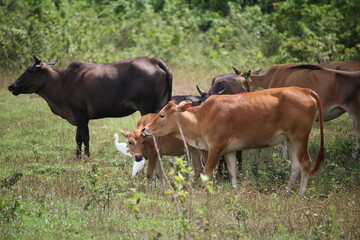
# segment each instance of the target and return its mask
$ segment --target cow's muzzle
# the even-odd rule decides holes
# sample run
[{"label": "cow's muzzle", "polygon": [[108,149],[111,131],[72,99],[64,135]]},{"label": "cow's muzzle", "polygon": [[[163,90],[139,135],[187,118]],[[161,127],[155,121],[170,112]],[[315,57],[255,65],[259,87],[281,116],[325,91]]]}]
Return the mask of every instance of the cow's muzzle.
[{"label": "cow's muzzle", "polygon": [[143,156],[141,155],[135,155],[135,161],[138,162],[142,161],[143,160]]},{"label": "cow's muzzle", "polygon": [[9,83],[8,90],[14,95],[18,95],[20,93],[19,88],[15,83],[11,83],[10,85]]}]

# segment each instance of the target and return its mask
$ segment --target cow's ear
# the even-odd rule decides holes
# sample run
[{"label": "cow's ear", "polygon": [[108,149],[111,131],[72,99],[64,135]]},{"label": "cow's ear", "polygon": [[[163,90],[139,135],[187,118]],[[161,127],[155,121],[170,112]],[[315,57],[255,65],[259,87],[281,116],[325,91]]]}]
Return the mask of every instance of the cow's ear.
[{"label": "cow's ear", "polygon": [[41,59],[39,58],[34,54],[32,56],[34,60],[36,66],[37,65],[41,63]]},{"label": "cow's ear", "polygon": [[250,78],[251,74],[251,70],[250,70],[246,73],[244,73],[244,78],[248,80]]},{"label": "cow's ear", "polygon": [[262,70],[262,68],[261,68],[257,70],[253,72],[252,71],[252,75],[259,75]]},{"label": "cow's ear", "polygon": [[54,66],[58,61],[59,60],[56,60],[46,63],[51,66]]},{"label": "cow's ear", "polygon": [[122,130],[120,130],[121,134],[126,138],[128,137],[129,133]]},{"label": "cow's ear", "polygon": [[192,102],[190,101],[183,101],[178,105],[176,107],[176,111],[179,112],[183,112],[187,110],[188,108],[192,106]]},{"label": "cow's ear", "polygon": [[176,105],[173,101],[169,101],[168,103],[164,108],[164,110],[168,110],[172,108],[173,106],[177,106]]}]

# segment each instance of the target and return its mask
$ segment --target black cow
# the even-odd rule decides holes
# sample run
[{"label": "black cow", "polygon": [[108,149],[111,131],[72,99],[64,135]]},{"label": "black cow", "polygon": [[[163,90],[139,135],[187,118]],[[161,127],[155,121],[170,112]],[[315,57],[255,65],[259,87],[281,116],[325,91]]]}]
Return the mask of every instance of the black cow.
[{"label": "black cow", "polygon": [[10,84],[8,88],[14,95],[35,93],[44,98],[53,113],[65,119],[71,124],[77,126],[76,138],[77,148],[76,155],[80,158],[82,143],[85,145],[85,154],[90,157],[89,142],[89,134],[88,123],[90,119],[95,119],[109,117],[121,117],[129,115],[139,110],[141,115],[157,112],[171,99],[172,89],[172,74],[168,68],[162,60],[155,58],[141,57],[112,63],[100,64],[94,64],[79,62],[73,62],[68,67],[61,69],[54,68],[56,61],[48,63],[43,62],[33,54],[34,62],[32,65],[28,66],[26,70],[15,82]]},{"label": "black cow", "polygon": [[190,101],[192,102],[192,106],[197,106],[201,104],[202,100],[201,96],[187,95],[176,95],[171,97],[171,101],[172,101],[177,104],[178,104],[183,101]]},{"label": "black cow", "polygon": [[[230,73],[217,76],[213,78],[210,89],[206,92],[202,90],[199,86],[196,86],[199,93],[201,97],[201,103],[203,103],[206,99],[212,95],[233,94],[237,94],[249,91],[249,85],[246,78],[237,74],[238,70],[233,66],[235,73]],[[218,170],[218,175],[227,177],[222,171],[226,171],[226,163],[223,157],[220,158]],[[242,166],[242,151],[236,151],[236,156],[238,163],[238,169],[241,170]],[[252,74],[257,74],[262,70],[260,69]],[[251,71],[246,74],[251,75]]]},{"label": "black cow", "polygon": [[[198,91],[200,94],[202,103],[209,97],[212,95],[233,94],[236,94],[250,91],[249,87],[249,83],[247,79],[248,78],[243,77],[244,74],[239,74],[240,71],[234,67],[233,68],[235,72],[236,73],[229,73],[227,74],[219,75],[213,78],[212,81],[210,89],[206,92],[202,90],[199,86],[196,86]],[[246,74],[245,74],[247,77],[255,75],[258,75],[261,71],[261,69],[258,70],[251,73],[250,71]]]},{"label": "black cow", "polygon": [[196,86],[198,91],[199,92],[201,97],[201,101],[203,102],[209,97],[212,95],[233,94],[241,93],[247,91],[242,82],[244,78],[238,75],[233,73],[228,73],[230,74],[225,74],[217,76],[213,78],[211,87],[210,88],[207,92],[203,91],[199,86]]}]

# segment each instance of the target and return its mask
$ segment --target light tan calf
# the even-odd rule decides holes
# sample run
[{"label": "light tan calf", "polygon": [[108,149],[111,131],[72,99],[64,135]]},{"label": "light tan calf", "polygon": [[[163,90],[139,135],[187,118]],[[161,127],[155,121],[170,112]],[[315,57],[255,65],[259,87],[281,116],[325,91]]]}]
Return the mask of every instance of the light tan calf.
[{"label": "light tan calf", "polygon": [[[281,143],[288,138],[290,144],[291,172],[288,189],[292,189],[297,177],[301,172],[300,196],[304,196],[309,174],[317,171],[324,156],[324,143],[323,128],[322,105],[319,97],[313,90],[295,87],[271,89],[250,93],[245,93],[234,95],[216,95],[209,98],[201,106],[189,108],[190,104],[186,102],[176,105],[171,101],[160,111],[154,120],[143,129],[144,134],[159,136],[172,135],[180,139],[179,124],[182,129],[188,144],[196,148],[208,151],[208,156],[204,171],[207,175],[212,176],[220,156],[224,155],[227,162],[234,193],[237,193],[235,150],[239,150],[269,147]],[[311,159],[307,148],[310,131],[319,111],[321,135],[320,147],[314,168],[310,170]]]}]

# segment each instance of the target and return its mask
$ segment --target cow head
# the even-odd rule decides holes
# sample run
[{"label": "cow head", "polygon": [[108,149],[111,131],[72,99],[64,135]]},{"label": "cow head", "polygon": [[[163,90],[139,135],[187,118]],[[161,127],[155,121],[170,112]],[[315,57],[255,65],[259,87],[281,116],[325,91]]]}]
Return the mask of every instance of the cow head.
[{"label": "cow head", "polygon": [[35,93],[38,92],[45,83],[50,76],[52,68],[56,63],[58,61],[54,61],[49,63],[45,63],[40,60],[37,56],[33,55],[34,63],[27,67],[26,71],[14,82],[8,86],[8,90],[14,94],[14,95]]},{"label": "cow head", "polygon": [[196,86],[197,90],[199,93],[201,97],[201,103],[205,102],[205,100],[209,98],[212,95],[220,95],[224,94],[224,93],[227,89],[226,87],[223,89],[214,93],[209,92],[211,91],[206,92],[201,89],[197,84]]},{"label": "cow head", "polygon": [[149,124],[142,129],[142,132],[147,136],[163,136],[177,134],[179,130],[178,127],[176,118],[178,113],[186,111],[190,106],[191,108],[192,102],[190,101],[184,101],[177,105],[174,102],[170,101],[157,115]]},{"label": "cow head", "polygon": [[126,132],[121,130],[122,135],[128,140],[128,148],[131,155],[133,156],[135,161],[138,162],[142,161],[143,159],[143,155],[145,143],[149,139],[146,139],[144,134],[141,131],[135,130],[131,132]]},{"label": "cow head", "polygon": [[258,70],[252,73],[251,70],[250,70],[246,72],[242,72],[235,67],[233,65],[232,67],[236,74],[240,76],[241,77],[240,81],[244,89],[248,92],[250,92],[250,90],[251,76],[258,75],[261,71],[262,70],[261,68]]}]

